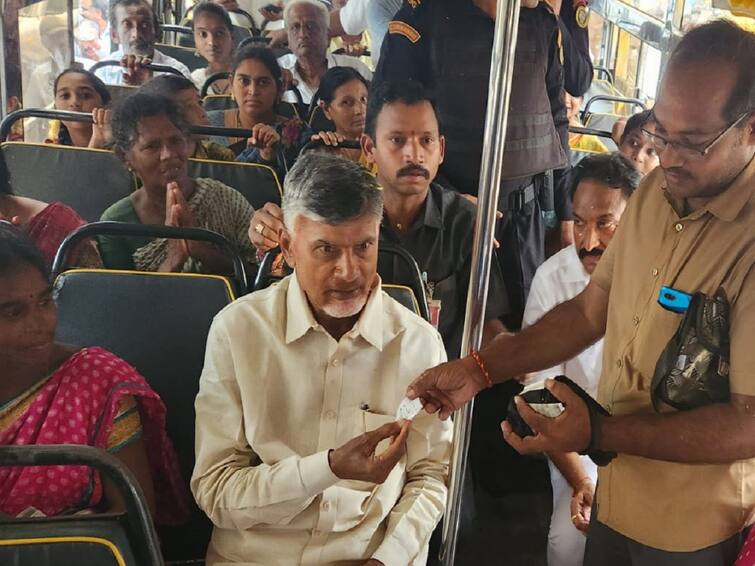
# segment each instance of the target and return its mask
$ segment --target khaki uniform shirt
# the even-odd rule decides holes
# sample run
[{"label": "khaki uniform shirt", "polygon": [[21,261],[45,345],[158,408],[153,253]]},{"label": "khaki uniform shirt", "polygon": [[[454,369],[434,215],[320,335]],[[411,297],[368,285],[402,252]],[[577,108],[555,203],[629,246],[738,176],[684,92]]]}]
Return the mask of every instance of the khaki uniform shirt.
[{"label": "khaki uniform shirt", "polygon": [[[630,200],[614,238],[592,277],[594,282],[610,294],[602,373],[597,399],[614,415],[653,413],[650,397],[650,383],[660,354],[677,329],[683,316],[665,310],[656,302],[663,284],[690,293],[701,291],[711,296],[722,286],[730,303],[730,392],[755,397],[755,181],[755,159],[725,192],[711,200],[705,207],[682,218],[674,211],[663,189],[664,178],[660,167],[650,174]],[[599,521],[642,544],[668,551],[694,551],[725,540],[753,522],[755,506],[755,459],[716,465],[674,463],[621,454],[608,466],[600,469],[597,496]]]},{"label": "khaki uniform shirt", "polygon": [[337,342],[316,322],[295,274],[273,287],[245,296],[222,311],[215,319],[209,335],[204,369],[196,402],[196,465],[190,485],[198,503],[215,525],[208,553],[208,564],[311,565],[357,565],[372,557],[388,565],[424,564],[429,539],[444,510],[452,431],[449,423],[423,412],[413,421],[407,442],[407,453],[382,485],[359,481],[338,480],[328,465],[328,450],[392,420],[410,382],[426,369],[446,360],[442,339],[430,325],[375,288],[354,328]]}]

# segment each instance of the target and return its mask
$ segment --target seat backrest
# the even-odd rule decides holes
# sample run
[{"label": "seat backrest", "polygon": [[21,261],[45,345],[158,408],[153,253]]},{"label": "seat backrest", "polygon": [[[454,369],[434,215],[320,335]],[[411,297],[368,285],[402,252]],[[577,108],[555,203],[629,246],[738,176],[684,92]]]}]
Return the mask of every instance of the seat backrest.
[{"label": "seat backrest", "polygon": [[197,52],[194,48],[177,45],[157,43],[154,47],[159,51],[175,59],[187,66],[191,72],[200,68],[206,68],[208,64],[207,60]]},{"label": "seat backrest", "polygon": [[[134,366],[161,397],[167,408],[167,431],[176,449],[184,479],[188,482],[194,466],[194,400],[198,392],[208,331],[214,316],[235,298],[230,283],[223,277],[206,275],[153,273],[99,270],[72,270],[63,273],[55,280],[59,317],[57,340],[82,346],[98,345],[116,354]],[[203,558],[211,529],[208,519],[194,506],[192,517],[187,525],[159,529],[166,558]]]},{"label": "seat backrest", "polygon": [[276,173],[271,167],[265,165],[197,159],[191,158],[189,162],[189,174],[195,178],[211,178],[221,182],[235,189],[243,195],[255,209],[262,208],[268,202],[281,203],[282,189]]},{"label": "seat backrest", "polygon": [[389,284],[383,284],[382,288],[388,295],[399,303],[419,316],[421,315],[418,302],[411,288],[403,285]]},{"label": "seat backrest", "polygon": [[107,151],[48,144],[37,144],[18,142],[4,142],[0,147],[8,167],[14,192],[19,195],[48,202],[61,201],[76,210],[85,220],[92,221],[98,220],[105,209],[117,201],[129,195],[133,188],[133,180],[123,165],[112,152]]},{"label": "seat backrest", "polygon": [[226,110],[238,107],[230,95],[220,94],[221,95],[207,94],[202,100],[202,104],[205,111]]},{"label": "seat backrest", "polygon": [[335,131],[335,126],[332,121],[327,118],[324,111],[321,107],[317,106],[314,110],[309,120],[309,124],[314,132],[329,131]]},{"label": "seat backrest", "polygon": [[378,248],[378,273],[381,277],[384,287],[393,285],[394,286],[408,287],[413,293],[416,303],[416,310],[420,316],[429,321],[429,314],[424,283],[418,266],[414,258],[405,249],[380,240]]}]

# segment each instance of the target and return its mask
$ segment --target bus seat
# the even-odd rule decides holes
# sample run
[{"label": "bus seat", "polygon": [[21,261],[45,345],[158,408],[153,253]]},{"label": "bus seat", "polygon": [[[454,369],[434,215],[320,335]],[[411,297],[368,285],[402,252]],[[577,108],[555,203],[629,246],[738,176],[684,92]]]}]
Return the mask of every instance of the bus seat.
[{"label": "bus seat", "polygon": [[221,110],[227,110],[237,108],[236,103],[230,95],[221,94],[217,95],[213,94],[207,94],[202,100],[203,109],[207,112]]},{"label": "bus seat", "polygon": [[207,60],[197,52],[194,48],[168,44],[158,43],[155,48],[164,54],[174,58],[188,67],[191,72],[200,68],[206,68],[208,64]]},{"label": "bus seat", "polygon": [[210,178],[221,182],[235,189],[245,197],[255,209],[262,208],[268,202],[281,203],[282,195],[282,189],[276,173],[271,167],[265,165],[197,159],[191,158],[189,162],[189,174],[195,178]]},{"label": "bus seat", "polygon": [[[59,314],[57,337],[61,342],[83,346],[98,345],[125,359],[137,369],[160,396],[167,407],[167,431],[177,452],[184,480],[188,482],[194,466],[194,400],[198,392],[208,331],[214,316],[234,299],[232,287],[225,277],[207,275],[73,269],[57,276],[55,284]],[[159,529],[166,560],[188,560],[204,558],[211,530],[209,519],[192,503],[192,514],[187,524]]]},{"label": "bus seat", "polygon": [[109,477],[121,494],[124,504],[125,512],[83,515],[67,515],[54,517],[12,518],[4,517],[0,525],[0,564],[14,565],[56,566],[60,564],[85,564],[89,566],[162,566],[163,562],[156,533],[140,489],[126,472],[125,467],[117,458],[99,449],[88,446],[60,445],[33,445],[29,446],[0,446],[0,466],[21,465],[84,465],[95,468]]},{"label": "bus seat", "polygon": [[387,284],[383,284],[382,288],[388,295],[399,303],[419,316],[422,316],[420,311],[418,302],[411,288],[403,285]]},{"label": "bus seat", "polygon": [[324,111],[320,106],[316,106],[313,111],[309,119],[309,124],[311,128],[315,133],[323,131],[335,131],[335,126],[333,122],[327,118]]},{"label": "bus seat", "polygon": [[4,142],[0,147],[8,167],[14,192],[19,195],[48,202],[61,201],[70,206],[87,221],[97,221],[106,208],[131,193],[134,187],[132,179],[122,164],[112,152],[92,149],[58,145],[17,142]]}]

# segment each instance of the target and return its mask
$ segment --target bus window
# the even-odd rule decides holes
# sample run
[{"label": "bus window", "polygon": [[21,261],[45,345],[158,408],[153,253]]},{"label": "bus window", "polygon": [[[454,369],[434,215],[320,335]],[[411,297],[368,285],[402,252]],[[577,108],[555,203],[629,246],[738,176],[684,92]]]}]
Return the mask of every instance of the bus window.
[{"label": "bus window", "polygon": [[670,3],[669,0],[621,0],[625,3],[636,8],[642,12],[659,20],[665,20],[668,8]]},{"label": "bus window", "polygon": [[717,18],[724,17],[735,20],[740,25],[748,30],[755,31],[755,4],[742,0],[686,0],[684,4],[684,11],[682,23],[682,30],[686,32],[691,28]]},{"label": "bus window", "polygon": [[[618,90],[625,96],[634,96],[636,93],[638,70],[640,56],[641,44],[640,40],[627,32],[623,30],[619,30],[616,56],[615,75],[615,84]],[[625,113],[632,110],[628,108],[621,108],[627,112],[616,111],[618,113]]]},{"label": "bus window", "polygon": [[[644,42],[641,53],[639,74],[637,84],[639,98],[654,100],[655,98],[657,86],[660,80],[662,57],[661,51]],[[652,106],[651,102],[648,106]]]}]

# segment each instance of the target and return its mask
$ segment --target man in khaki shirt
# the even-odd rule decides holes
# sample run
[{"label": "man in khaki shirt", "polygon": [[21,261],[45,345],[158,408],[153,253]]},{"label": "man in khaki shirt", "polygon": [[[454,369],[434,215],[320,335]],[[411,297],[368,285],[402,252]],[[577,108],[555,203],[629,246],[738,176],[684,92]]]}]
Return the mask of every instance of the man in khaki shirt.
[{"label": "man in khaki shirt", "polygon": [[300,158],[287,176],[281,247],[295,273],[273,287],[246,296],[224,309],[216,318],[209,334],[205,365],[196,402],[196,464],[191,484],[196,500],[215,525],[207,559],[208,564],[311,565],[404,565],[425,563],[429,539],[444,510],[452,427],[423,412],[413,421],[396,421],[395,413],[413,376],[447,359],[440,336],[430,325],[383,293],[376,273],[379,226],[382,216],[382,194],[372,176],[357,164],[339,157],[310,153]]},{"label": "man in khaki shirt", "polygon": [[[630,200],[617,232],[584,292],[549,312],[537,323],[517,335],[502,335],[480,353],[483,366],[495,382],[542,369],[570,358],[605,334],[603,366],[597,399],[614,415],[591,422],[585,404],[565,385],[550,381],[547,386],[567,407],[558,418],[542,417],[517,398],[520,414],[538,434],[521,439],[506,422],[502,426],[505,439],[520,452],[581,451],[590,446],[619,454],[609,465],[600,470],[584,565],[732,565],[744,534],[755,519],[755,81],[755,35],[725,21],[715,21],[687,33],[673,53],[653,111],[655,134],[650,133],[659,155],[661,168],[651,173]],[[679,412],[666,405],[656,414],[651,403],[650,385],[658,358],[677,329],[682,317],[663,309],[656,301],[664,284],[691,294],[700,291],[710,296],[722,287],[730,303],[730,401]],[[425,372],[410,386],[410,395],[423,398],[427,410],[445,417],[487,385],[483,370],[468,357]]]}]

